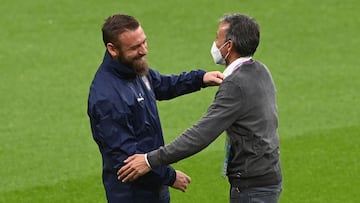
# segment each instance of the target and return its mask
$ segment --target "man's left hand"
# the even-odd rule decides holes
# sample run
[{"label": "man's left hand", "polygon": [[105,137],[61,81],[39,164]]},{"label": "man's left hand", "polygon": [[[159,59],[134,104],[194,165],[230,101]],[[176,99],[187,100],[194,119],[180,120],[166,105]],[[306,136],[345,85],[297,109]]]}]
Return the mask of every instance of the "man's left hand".
[{"label": "man's left hand", "polygon": [[203,77],[203,81],[206,86],[217,86],[221,84],[224,78],[223,72],[222,74],[220,71],[212,71],[210,72],[205,73]]}]

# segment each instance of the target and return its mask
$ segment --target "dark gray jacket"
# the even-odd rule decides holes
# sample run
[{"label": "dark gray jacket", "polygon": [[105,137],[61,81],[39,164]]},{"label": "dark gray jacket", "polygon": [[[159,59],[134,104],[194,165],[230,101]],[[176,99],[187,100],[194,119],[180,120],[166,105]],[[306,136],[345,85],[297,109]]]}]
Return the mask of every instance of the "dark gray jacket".
[{"label": "dark gray jacket", "polygon": [[261,186],[271,185],[280,183],[282,178],[279,157],[279,149],[278,122],[276,99],[276,90],[269,70],[262,64],[256,61],[252,61],[246,64],[243,64],[224,80],[216,94],[215,99],[204,116],[194,125],[188,129],[179,137],[171,143],[157,150],[148,153],[148,161],[152,168],[156,168],[165,165],[173,163],[190,156],[200,151],[206,147],[218,137],[222,133],[226,131],[230,139],[231,146],[227,170],[227,175],[231,185],[243,188]]}]

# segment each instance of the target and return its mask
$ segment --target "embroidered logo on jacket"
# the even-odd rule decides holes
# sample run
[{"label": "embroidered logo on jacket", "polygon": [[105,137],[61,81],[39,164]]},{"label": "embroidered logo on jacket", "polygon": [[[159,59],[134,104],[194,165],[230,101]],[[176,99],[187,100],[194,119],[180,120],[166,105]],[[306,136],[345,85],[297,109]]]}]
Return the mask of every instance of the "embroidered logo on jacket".
[{"label": "embroidered logo on jacket", "polygon": [[140,102],[144,100],[144,99],[141,93],[139,93],[139,97],[137,99],[138,102]]}]

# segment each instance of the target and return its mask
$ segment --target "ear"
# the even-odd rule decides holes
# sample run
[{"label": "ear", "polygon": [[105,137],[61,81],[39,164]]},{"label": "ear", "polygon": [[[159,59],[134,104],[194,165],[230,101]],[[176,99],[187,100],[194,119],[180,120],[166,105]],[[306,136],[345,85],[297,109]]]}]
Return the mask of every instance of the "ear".
[{"label": "ear", "polygon": [[232,40],[229,40],[228,51],[231,52],[234,48],[235,50],[234,44]]},{"label": "ear", "polygon": [[234,42],[231,40],[229,40],[229,42],[228,51],[232,54],[229,54],[233,57],[234,57],[238,58],[241,57],[238,53],[236,49],[235,48]]},{"label": "ear", "polygon": [[119,54],[119,50],[115,47],[115,45],[111,43],[107,43],[106,46],[107,49],[110,54],[113,58],[117,58]]}]

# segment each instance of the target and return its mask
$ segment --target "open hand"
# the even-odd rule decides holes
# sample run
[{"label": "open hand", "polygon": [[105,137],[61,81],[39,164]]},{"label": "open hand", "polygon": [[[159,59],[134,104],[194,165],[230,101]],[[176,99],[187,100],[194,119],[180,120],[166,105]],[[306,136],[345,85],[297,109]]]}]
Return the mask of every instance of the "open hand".
[{"label": "open hand", "polygon": [[151,169],[147,164],[145,160],[145,155],[143,154],[136,154],[129,157],[124,161],[125,165],[119,169],[117,173],[119,181],[120,180],[122,180],[122,182],[134,181],[134,180],[150,171]]}]

